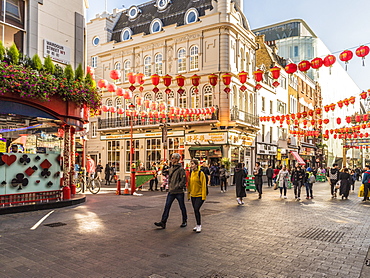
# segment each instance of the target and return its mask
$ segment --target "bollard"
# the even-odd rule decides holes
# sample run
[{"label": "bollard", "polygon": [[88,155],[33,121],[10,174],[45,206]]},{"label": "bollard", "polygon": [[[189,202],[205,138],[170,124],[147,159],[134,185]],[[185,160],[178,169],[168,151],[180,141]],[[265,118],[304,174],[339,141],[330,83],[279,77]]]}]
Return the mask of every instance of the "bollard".
[{"label": "bollard", "polygon": [[71,190],[69,186],[64,186],[62,190],[63,195],[63,199],[66,200],[72,199],[71,198]]},{"label": "bollard", "polygon": [[117,195],[121,195],[121,183],[120,178],[117,182],[116,196]]},{"label": "bollard", "polygon": [[71,195],[75,195],[76,193],[76,185],[74,184],[72,184],[70,185]]},{"label": "bollard", "polygon": [[130,195],[129,192],[129,184],[127,179],[126,181],[123,195]]}]

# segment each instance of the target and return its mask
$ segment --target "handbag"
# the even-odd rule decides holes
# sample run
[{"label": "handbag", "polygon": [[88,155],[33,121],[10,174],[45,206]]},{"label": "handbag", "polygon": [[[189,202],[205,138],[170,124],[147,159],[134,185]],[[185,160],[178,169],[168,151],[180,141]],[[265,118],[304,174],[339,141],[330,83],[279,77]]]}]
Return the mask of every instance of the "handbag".
[{"label": "handbag", "polygon": [[340,189],[341,183],[341,181],[338,181],[335,186],[335,189]]}]

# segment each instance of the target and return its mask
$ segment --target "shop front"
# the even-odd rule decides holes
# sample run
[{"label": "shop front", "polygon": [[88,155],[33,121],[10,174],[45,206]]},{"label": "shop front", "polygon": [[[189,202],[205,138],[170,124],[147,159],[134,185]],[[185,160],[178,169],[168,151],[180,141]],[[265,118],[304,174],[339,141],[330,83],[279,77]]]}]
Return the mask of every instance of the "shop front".
[{"label": "shop front", "polygon": [[257,143],[257,154],[256,161],[260,162],[261,163],[261,167],[265,170],[267,169],[269,165],[273,165],[272,166],[274,169],[276,164],[277,149],[277,145],[270,144],[266,143]]},{"label": "shop front", "polygon": [[303,159],[306,163],[306,167],[315,167],[317,166],[315,165],[320,163],[316,162],[316,145],[303,142],[302,141],[299,154]]}]

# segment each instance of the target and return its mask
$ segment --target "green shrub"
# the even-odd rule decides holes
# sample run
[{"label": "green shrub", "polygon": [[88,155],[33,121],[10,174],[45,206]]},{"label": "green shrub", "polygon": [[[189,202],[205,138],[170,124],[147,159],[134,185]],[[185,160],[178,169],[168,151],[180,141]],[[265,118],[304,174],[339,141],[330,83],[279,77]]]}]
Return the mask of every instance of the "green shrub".
[{"label": "green shrub", "polygon": [[71,65],[69,64],[65,67],[64,72],[65,77],[68,81],[72,81],[74,78],[74,72]]},{"label": "green shrub", "polygon": [[84,73],[82,67],[82,66],[83,65],[79,64],[75,72],[75,80],[79,81],[83,81],[84,79]]},{"label": "green shrub", "polygon": [[3,61],[5,57],[6,51],[4,46],[1,40],[0,42],[0,61]]},{"label": "green shrub", "polygon": [[11,47],[8,49],[7,54],[10,60],[10,63],[14,64],[18,64],[19,62],[19,57],[20,55],[18,50],[15,44],[13,43]]},{"label": "green shrub", "polygon": [[54,62],[53,64],[52,60],[49,55],[45,58],[44,63],[44,67],[45,71],[51,74],[54,74],[55,69]]},{"label": "green shrub", "polygon": [[39,54],[35,54],[32,58],[32,68],[35,70],[41,71],[43,67],[42,64],[40,57],[37,55]]}]

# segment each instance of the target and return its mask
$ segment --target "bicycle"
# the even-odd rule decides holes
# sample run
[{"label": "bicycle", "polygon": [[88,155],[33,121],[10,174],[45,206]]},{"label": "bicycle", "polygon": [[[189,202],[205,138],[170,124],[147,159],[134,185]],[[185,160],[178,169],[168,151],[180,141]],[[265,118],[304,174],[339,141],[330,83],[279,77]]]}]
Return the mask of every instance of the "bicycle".
[{"label": "bicycle", "polygon": [[[85,179],[85,175],[83,171],[79,172],[75,183],[76,185],[76,193],[80,193],[81,192],[83,188],[89,189],[89,190],[92,194],[96,194],[100,191],[101,187],[101,182],[98,176],[99,175],[94,174],[96,175],[92,178],[86,177],[87,178]],[[87,184],[86,188],[85,186],[85,180],[86,180]]]}]

